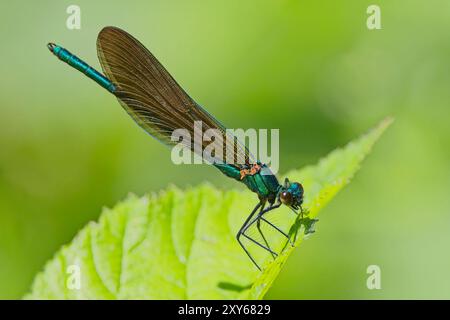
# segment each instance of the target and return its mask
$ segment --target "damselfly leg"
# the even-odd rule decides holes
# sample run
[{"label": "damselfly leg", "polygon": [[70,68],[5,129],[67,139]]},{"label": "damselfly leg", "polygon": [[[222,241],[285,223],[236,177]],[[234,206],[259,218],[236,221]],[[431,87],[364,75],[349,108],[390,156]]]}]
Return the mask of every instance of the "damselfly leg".
[{"label": "damselfly leg", "polygon": [[[276,226],[264,217],[264,213],[265,214],[281,206],[281,202],[275,204],[271,204],[268,208],[264,208],[265,202],[259,202],[248,217],[241,228],[237,234],[236,238],[239,243],[251,260],[260,271],[261,269],[245,246],[244,245],[239,237],[243,236],[260,247],[267,251],[275,258],[278,254],[271,249],[266,238],[263,233],[260,226],[261,221],[263,221],[287,238],[290,244],[293,246],[293,243],[290,238],[289,235]],[[262,244],[246,234],[246,231],[255,223],[256,223],[258,231],[260,234],[265,244],[265,245]],[[255,218],[254,216],[257,211],[258,213]]]},{"label": "damselfly leg", "polygon": [[[265,246],[271,250],[271,249],[267,240],[264,234],[261,229],[261,218],[256,220],[258,221],[256,222],[258,231],[262,238],[264,242]],[[276,255],[274,252],[270,251],[271,254],[273,259],[275,259]]]},{"label": "damselfly leg", "polygon": [[239,230],[236,236],[236,238],[238,242],[251,260],[256,266],[259,270],[261,270],[259,266],[251,255],[250,253],[241,241],[240,237],[243,235],[244,231],[244,229],[257,211],[262,205],[262,204],[260,201],[255,207],[247,218],[242,226]]},{"label": "damselfly leg", "polygon": [[268,220],[266,219],[262,216],[260,216],[260,220],[264,221],[265,222],[280,233],[288,239],[289,243],[293,246],[294,246],[294,244],[291,240],[288,234],[279,228]]}]

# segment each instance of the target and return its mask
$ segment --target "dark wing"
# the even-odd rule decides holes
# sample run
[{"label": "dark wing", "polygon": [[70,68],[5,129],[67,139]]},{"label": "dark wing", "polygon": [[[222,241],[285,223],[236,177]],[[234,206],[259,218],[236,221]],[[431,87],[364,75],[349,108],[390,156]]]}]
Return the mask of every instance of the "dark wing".
[{"label": "dark wing", "polygon": [[[224,127],[188,95],[159,62],[139,41],[126,32],[116,27],[106,27],[98,34],[97,45],[98,56],[103,70],[107,77],[113,82],[117,89],[114,93],[123,107],[144,130],[157,139],[167,145],[175,145],[179,141],[171,141],[171,135],[174,130],[183,128],[188,131],[194,141],[194,121],[202,121],[202,133],[209,129],[219,129],[225,142],[227,134]],[[227,152],[233,152],[234,160],[238,156],[247,163],[254,162],[247,149],[240,143],[235,140],[235,149],[223,147],[223,156]],[[185,146],[200,155],[199,150],[203,151],[210,142],[201,142],[201,149],[193,141]],[[203,141],[202,136],[196,141]]]}]

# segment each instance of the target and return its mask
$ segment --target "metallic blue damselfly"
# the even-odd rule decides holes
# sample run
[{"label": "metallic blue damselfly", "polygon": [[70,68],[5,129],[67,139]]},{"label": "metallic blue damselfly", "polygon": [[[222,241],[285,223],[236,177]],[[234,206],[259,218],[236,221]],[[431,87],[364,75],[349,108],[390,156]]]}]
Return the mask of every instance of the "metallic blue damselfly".
[{"label": "metallic blue damselfly", "polygon": [[[98,56],[105,76],[62,47],[52,43],[48,43],[49,50],[61,60],[83,73],[115,96],[123,107],[136,122],[140,126],[149,134],[170,147],[176,143],[170,138],[173,131],[180,128],[186,128],[194,137],[193,126],[194,121],[202,121],[204,130],[213,129],[219,129],[225,141],[227,135],[225,127],[199,105],[185,92],[152,54],[136,39],[121,29],[114,27],[105,27],[98,35],[97,46]],[[232,160],[239,157],[244,160],[240,165],[233,161],[226,162],[221,159],[211,163],[225,175],[244,184],[253,192],[257,194],[259,201],[245,221],[235,237],[256,267],[260,269],[258,264],[243,243],[242,236],[267,251],[275,258],[278,254],[272,250],[260,227],[261,222],[267,223],[291,242],[289,235],[265,218],[266,214],[284,204],[293,210],[297,214],[302,213],[302,206],[304,192],[301,184],[297,182],[291,183],[286,179],[284,184],[280,184],[268,166],[257,161],[242,143],[236,143],[231,151],[233,155]],[[264,243],[262,243],[249,236],[246,232],[255,223]],[[206,146],[203,140],[199,149],[192,143],[187,146],[195,153],[201,153]],[[231,150],[226,149],[224,155]]]}]

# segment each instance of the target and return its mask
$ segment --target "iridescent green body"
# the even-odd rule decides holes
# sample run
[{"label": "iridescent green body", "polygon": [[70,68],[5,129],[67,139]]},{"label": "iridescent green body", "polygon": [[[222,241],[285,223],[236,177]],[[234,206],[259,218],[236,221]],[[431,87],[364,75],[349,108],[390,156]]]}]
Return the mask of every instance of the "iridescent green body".
[{"label": "iridescent green body", "polygon": [[113,94],[116,89],[113,83],[99,72],[82,60],[75,55],[70,52],[66,49],[53,43],[49,43],[48,46],[51,52],[61,60],[76,69],[83,73],[104,88]]},{"label": "iridescent green body", "polygon": [[256,193],[260,199],[268,199],[272,204],[275,199],[278,193],[281,188],[281,186],[276,177],[265,164],[261,164],[261,168],[260,171],[252,175],[246,175],[241,178],[241,173],[240,169],[234,165],[223,163],[225,164],[214,164],[214,166],[220,170],[225,175],[245,184],[251,191]]}]

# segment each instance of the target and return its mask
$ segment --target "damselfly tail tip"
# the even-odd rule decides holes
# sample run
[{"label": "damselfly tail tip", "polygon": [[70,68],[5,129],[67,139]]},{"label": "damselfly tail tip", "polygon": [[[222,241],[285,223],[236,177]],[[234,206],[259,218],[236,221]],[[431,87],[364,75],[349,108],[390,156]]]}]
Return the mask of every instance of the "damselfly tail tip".
[{"label": "damselfly tail tip", "polygon": [[48,49],[53,53],[54,53],[54,49],[56,46],[55,44],[50,42],[50,43],[47,44]]}]

